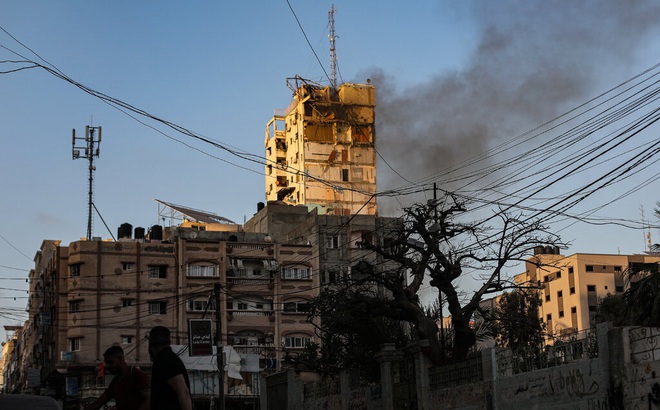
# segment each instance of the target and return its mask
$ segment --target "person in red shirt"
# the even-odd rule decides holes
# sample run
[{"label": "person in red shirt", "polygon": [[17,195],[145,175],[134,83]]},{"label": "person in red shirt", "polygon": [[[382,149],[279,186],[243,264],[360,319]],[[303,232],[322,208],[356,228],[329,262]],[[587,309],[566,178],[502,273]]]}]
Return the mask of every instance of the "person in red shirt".
[{"label": "person in red shirt", "polygon": [[112,346],[105,351],[104,355],[105,369],[115,376],[109,386],[100,397],[84,409],[87,410],[97,410],[110,400],[114,398],[116,405],[116,410],[150,410],[150,387],[148,376],[138,368],[132,366],[128,366],[125,360],[123,348],[116,346]]}]

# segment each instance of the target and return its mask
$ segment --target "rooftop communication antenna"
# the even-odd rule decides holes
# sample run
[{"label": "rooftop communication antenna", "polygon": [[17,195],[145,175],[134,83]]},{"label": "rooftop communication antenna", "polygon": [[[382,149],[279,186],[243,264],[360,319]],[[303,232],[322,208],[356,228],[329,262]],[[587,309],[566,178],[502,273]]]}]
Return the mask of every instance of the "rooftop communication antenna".
[{"label": "rooftop communication antenna", "polygon": [[[92,218],[93,198],[93,176],[96,169],[94,163],[94,157],[99,157],[100,153],[101,134],[102,135],[101,127],[85,126],[85,137],[76,137],[76,130],[72,129],[72,156],[74,160],[79,159],[87,159],[89,163],[88,172],[89,189],[88,192],[88,210],[87,233],[86,238],[88,241],[92,240]],[[76,145],[82,143],[84,140],[84,145]]]},{"label": "rooftop communication antenna", "polygon": [[336,88],[337,84],[336,80],[337,74],[337,59],[336,54],[335,41],[334,14],[334,4],[332,4],[331,9],[328,14],[329,20],[329,29],[330,51],[330,67],[331,71],[330,76],[331,87]]},{"label": "rooftop communication antenna", "polygon": [[653,249],[651,233],[651,226],[650,221],[645,219],[644,207],[640,204],[640,210],[642,222],[642,228],[644,236],[645,246],[645,250],[650,252]]}]

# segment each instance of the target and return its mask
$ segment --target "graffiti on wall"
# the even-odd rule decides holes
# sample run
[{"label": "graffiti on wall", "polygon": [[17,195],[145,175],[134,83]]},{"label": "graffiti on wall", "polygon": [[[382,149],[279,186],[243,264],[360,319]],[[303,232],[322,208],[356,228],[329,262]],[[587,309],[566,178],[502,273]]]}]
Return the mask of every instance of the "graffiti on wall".
[{"label": "graffiti on wall", "polygon": [[595,380],[586,380],[582,372],[578,369],[574,369],[570,370],[560,370],[549,375],[550,381],[550,387],[553,394],[566,394],[570,397],[575,397],[580,398],[597,394],[600,386]]},{"label": "graffiti on wall", "polygon": [[432,394],[430,402],[431,408],[448,408],[452,406],[480,405],[491,400],[492,394],[490,391],[492,387],[487,385],[485,386],[481,384],[470,384],[437,390]]},{"label": "graffiti on wall", "polygon": [[349,403],[349,410],[367,410],[367,398],[364,390],[355,390],[351,392]]}]

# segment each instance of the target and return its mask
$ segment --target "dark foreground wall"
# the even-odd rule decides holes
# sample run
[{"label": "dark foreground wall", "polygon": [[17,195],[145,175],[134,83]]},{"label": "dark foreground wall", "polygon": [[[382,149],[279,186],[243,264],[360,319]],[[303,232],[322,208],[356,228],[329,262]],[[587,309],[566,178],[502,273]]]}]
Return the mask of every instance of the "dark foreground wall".
[{"label": "dark foreground wall", "polygon": [[[600,324],[593,342],[595,350],[587,356],[584,343],[566,346],[548,368],[521,372],[515,355],[508,349],[488,349],[466,363],[453,365],[447,368],[433,368],[420,348],[413,348],[403,352],[395,351],[392,346],[386,346],[380,356],[381,366],[381,384],[373,386],[360,386],[355,372],[344,371],[339,379],[310,381],[315,376],[297,375],[292,371],[274,375],[262,380],[262,409],[275,410],[291,409],[362,410],[377,410],[494,409],[512,410],[527,409],[660,409],[660,328],[613,328],[608,324]],[[282,397],[286,390],[286,406],[272,407],[275,402],[267,397],[271,392]]]}]

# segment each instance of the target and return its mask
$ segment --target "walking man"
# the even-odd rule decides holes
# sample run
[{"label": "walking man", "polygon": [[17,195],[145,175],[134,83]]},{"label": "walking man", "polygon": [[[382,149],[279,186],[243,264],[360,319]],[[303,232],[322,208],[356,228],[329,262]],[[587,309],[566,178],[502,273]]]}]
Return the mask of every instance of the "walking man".
[{"label": "walking man", "polygon": [[138,368],[132,366],[128,366],[126,362],[123,349],[119,346],[112,346],[105,351],[104,356],[105,367],[108,372],[115,375],[108,387],[100,397],[84,409],[87,410],[97,410],[110,400],[114,398],[116,405],[116,410],[150,410],[150,390],[148,376]]},{"label": "walking man", "polygon": [[166,327],[160,326],[156,326],[149,331],[149,353],[153,362],[151,385],[151,409],[156,410],[192,410],[192,400],[190,392],[190,385],[187,371],[182,361],[172,350],[170,346],[170,331]]}]

